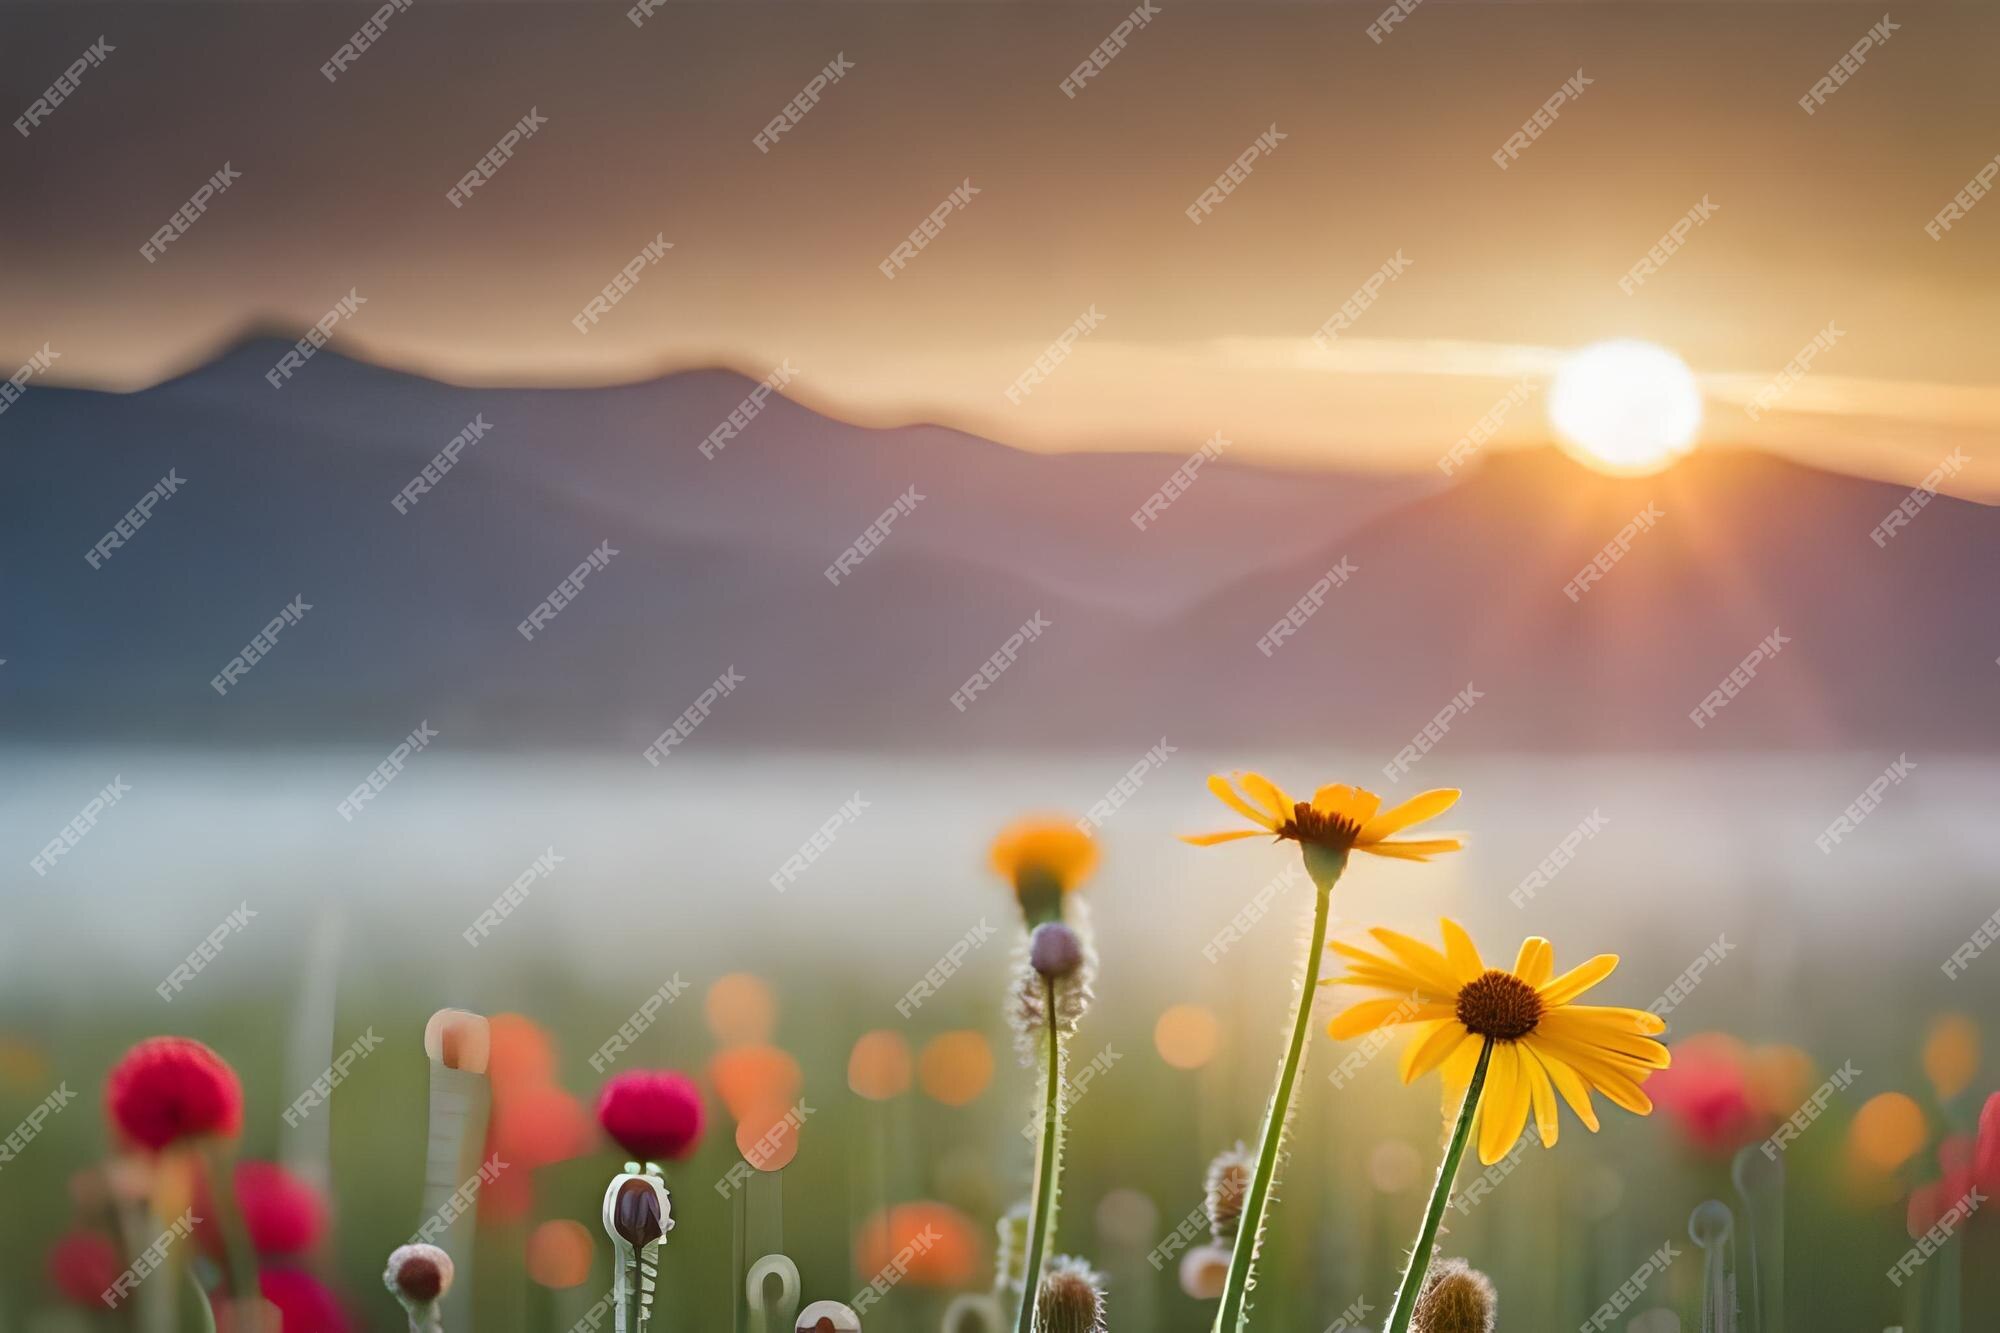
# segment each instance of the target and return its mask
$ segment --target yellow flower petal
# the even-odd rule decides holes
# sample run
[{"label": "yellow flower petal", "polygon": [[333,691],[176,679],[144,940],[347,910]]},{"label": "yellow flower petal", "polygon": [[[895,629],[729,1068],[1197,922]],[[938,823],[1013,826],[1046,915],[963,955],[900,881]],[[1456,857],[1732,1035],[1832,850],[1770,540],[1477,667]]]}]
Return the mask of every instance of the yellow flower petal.
[{"label": "yellow flower petal", "polygon": [[1523,942],[1513,970],[1514,974],[1529,986],[1538,988],[1549,979],[1553,968],[1553,948],[1549,941],[1541,937],[1530,937]]},{"label": "yellow flower petal", "polygon": [[1424,980],[1426,988],[1447,995],[1455,994],[1460,984],[1445,956],[1421,941],[1384,927],[1374,927],[1369,933],[1391,951],[1402,964]]},{"label": "yellow flower petal", "polygon": [[1201,834],[1188,834],[1178,835],[1181,841],[1196,846],[1211,846],[1244,838],[1269,836],[1268,831],[1260,829],[1243,829]]},{"label": "yellow flower petal", "polygon": [[1461,985],[1477,979],[1486,969],[1475,944],[1462,926],[1449,918],[1442,918],[1441,929],[1446,949],[1446,956]]},{"label": "yellow flower petal", "polygon": [[1366,790],[1342,784],[1331,784],[1317,788],[1313,798],[1313,808],[1323,813],[1344,817],[1358,826],[1363,825],[1375,815],[1380,805],[1380,797]]},{"label": "yellow flower petal", "polygon": [[1458,789],[1433,789],[1419,794],[1386,811],[1377,814],[1365,823],[1357,841],[1357,845],[1379,842],[1402,830],[1435,817],[1454,805],[1461,794]]},{"label": "yellow flower petal", "polygon": [[1268,830],[1275,830],[1277,824],[1270,815],[1257,809],[1244,800],[1224,777],[1218,774],[1211,774],[1207,780],[1208,789],[1226,804],[1255,823]]},{"label": "yellow flower petal", "polygon": [[1447,1061],[1462,1045],[1469,1044],[1476,1050],[1482,1039],[1469,1033],[1452,1018],[1437,1022],[1411,1042],[1400,1059],[1399,1070],[1403,1083],[1409,1084]]},{"label": "yellow flower petal", "polygon": [[1424,840],[1394,840],[1368,844],[1357,844],[1354,850],[1380,856],[1417,861],[1428,861],[1433,855],[1460,850],[1465,846],[1463,837],[1454,836]]},{"label": "yellow flower petal", "polygon": [[1294,802],[1278,787],[1260,774],[1245,771],[1234,775],[1237,781],[1252,798],[1267,808],[1277,826],[1294,817]]},{"label": "yellow flower petal", "polygon": [[1479,1131],[1479,1149],[1482,1165],[1493,1165],[1502,1159],[1519,1138],[1525,1126],[1530,1104],[1530,1093],[1521,1069],[1520,1054],[1514,1042],[1502,1042],[1495,1045],[1489,1066],[1488,1079],[1482,1097]]},{"label": "yellow flower petal", "polygon": [[1554,1146],[1558,1137],[1558,1122],[1555,1093],[1548,1073],[1531,1047],[1522,1043],[1519,1048],[1522,1067],[1529,1084],[1535,1121],[1543,1147]]},{"label": "yellow flower petal", "polygon": [[1347,1040],[1382,1027],[1412,1020],[1415,1011],[1407,996],[1364,1000],[1352,1006],[1335,1017],[1329,1025],[1328,1034],[1335,1039]]},{"label": "yellow flower petal", "polygon": [[1530,1036],[1523,1044],[1533,1049],[1537,1059],[1564,1100],[1582,1123],[1594,1134],[1599,1131],[1599,1122],[1590,1099],[1590,1091],[1579,1074],[1568,1064]]},{"label": "yellow flower petal", "polygon": [[1551,1007],[1565,1004],[1573,1000],[1609,975],[1619,963],[1619,956],[1614,954],[1600,954],[1540,987],[1539,991],[1544,1004]]}]

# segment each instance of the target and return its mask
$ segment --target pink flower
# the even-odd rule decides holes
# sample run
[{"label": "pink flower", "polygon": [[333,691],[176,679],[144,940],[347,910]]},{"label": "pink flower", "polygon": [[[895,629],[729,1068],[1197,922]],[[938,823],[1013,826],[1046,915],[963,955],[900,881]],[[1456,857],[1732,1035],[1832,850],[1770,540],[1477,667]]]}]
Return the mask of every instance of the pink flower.
[{"label": "pink flower", "polygon": [[704,1121],[702,1101],[694,1084],[684,1076],[670,1071],[631,1071],[606,1081],[596,1107],[599,1121],[606,1133],[632,1156],[641,1160],[681,1159],[691,1154],[701,1138]]},{"label": "pink flower", "polygon": [[188,1037],[160,1036],[141,1041],[113,1068],[106,1083],[105,1104],[107,1115],[126,1139],[155,1152],[187,1138],[213,1136],[234,1138],[241,1130],[243,1111],[242,1087],[232,1067],[209,1047]]}]

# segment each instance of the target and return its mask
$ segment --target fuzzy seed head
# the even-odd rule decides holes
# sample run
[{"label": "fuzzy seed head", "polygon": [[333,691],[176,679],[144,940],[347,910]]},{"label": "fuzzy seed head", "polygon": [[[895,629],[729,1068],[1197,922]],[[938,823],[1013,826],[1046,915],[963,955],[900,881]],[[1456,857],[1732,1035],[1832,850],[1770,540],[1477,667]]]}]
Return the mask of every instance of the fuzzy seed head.
[{"label": "fuzzy seed head", "polygon": [[1239,1142],[1217,1156],[1211,1163],[1206,1176],[1204,1206],[1212,1231],[1218,1242],[1232,1239],[1236,1234],[1252,1172],[1251,1159],[1244,1144]]},{"label": "fuzzy seed head", "polygon": [[1060,1255],[1052,1260],[1038,1290],[1036,1302],[1036,1327],[1043,1333],[1105,1333],[1103,1278],[1080,1259]]},{"label": "fuzzy seed head", "polygon": [[1412,1333],[1494,1333],[1497,1316],[1497,1293],[1489,1278],[1460,1259],[1452,1258],[1434,1262],[1422,1292],[1417,1299],[1411,1323]]},{"label": "fuzzy seed head", "polygon": [[[1052,997],[1055,1032],[1062,1038],[1072,1035],[1094,999],[1093,987],[1097,960],[1086,928],[1080,924],[1074,927],[1056,924],[1052,927],[1068,937],[1077,954],[1075,965],[1057,976],[1041,971],[1035,957],[1035,941],[1043,940],[1051,925],[1038,927],[1027,949],[1018,955],[1005,1010],[1023,1062],[1032,1065],[1038,1063],[1042,1041],[1050,1023]],[[1068,945],[1043,945],[1044,951],[1065,949]]]}]

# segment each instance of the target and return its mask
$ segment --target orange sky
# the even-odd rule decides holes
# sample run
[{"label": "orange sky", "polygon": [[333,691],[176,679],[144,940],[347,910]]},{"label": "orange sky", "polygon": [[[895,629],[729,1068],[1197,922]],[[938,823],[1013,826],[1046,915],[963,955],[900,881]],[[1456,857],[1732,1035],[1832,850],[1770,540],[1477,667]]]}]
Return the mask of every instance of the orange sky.
[{"label": "orange sky", "polygon": [[[935,418],[1029,447],[1193,448],[1220,430],[1246,459],[1426,469],[1524,376],[1538,385],[1563,350],[1607,336],[1645,336],[1677,349],[1703,378],[1710,440],[1757,444],[1834,467],[1915,480],[1957,446],[1973,459],[1954,488],[2000,498],[2000,465],[1983,446],[2000,420],[1989,327],[2000,271],[2000,204],[1977,209],[1936,240],[1923,227],[2000,148],[1989,64],[2000,22],[1989,6],[1915,9],[1810,116],[1796,102],[1881,15],[1852,5],[1495,5],[1426,0],[1378,46],[1365,32],[1376,6],[1164,5],[1073,99],[1058,86],[1126,12],[1123,6],[666,6],[636,29],[617,5],[413,6],[334,83],[319,72],[367,7],[99,6],[10,12],[1,98],[16,116],[100,33],[116,48],[34,132],[0,149],[0,270],[0,357],[10,369],[46,342],[63,356],[51,378],[132,388],[192,363],[253,320],[306,324],[352,288],[369,303],[334,341],[355,353],[465,381],[614,382],[676,365],[725,362],[757,375],[789,360],[795,397],[869,423]],[[444,194],[530,106],[549,121],[462,209]],[[243,176],[152,265],[138,248],[224,160]],[[1741,406],[1830,322],[1842,335],[1772,413],[1753,424]],[[587,335],[571,319],[657,234],[674,246]],[[751,139],[838,52],[854,65],[766,154]],[[1050,342],[1090,309],[1103,323],[1018,404],[1004,392]],[[1716,211],[1634,292],[1618,282],[1675,221],[1706,198]],[[1592,82],[1501,170],[1491,156],[1579,68]],[[1310,336],[1395,255],[1409,264],[1327,349]],[[878,266],[965,180],[979,189],[890,280]],[[1272,125],[1284,135],[1196,225],[1185,212]],[[1509,415],[1500,442],[1544,434],[1538,401]]]}]

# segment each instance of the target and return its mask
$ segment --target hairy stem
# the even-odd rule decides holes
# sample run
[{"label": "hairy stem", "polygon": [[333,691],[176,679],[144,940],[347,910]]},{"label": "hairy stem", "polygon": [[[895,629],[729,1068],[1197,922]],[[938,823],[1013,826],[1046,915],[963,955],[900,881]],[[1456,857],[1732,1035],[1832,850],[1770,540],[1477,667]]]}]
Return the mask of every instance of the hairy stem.
[{"label": "hairy stem", "polygon": [[1056,1220],[1061,1150],[1061,1099],[1062,1051],[1058,1029],[1054,979],[1044,978],[1044,1034],[1045,1064],[1041,1131],[1027,1245],[1024,1253],[1022,1293],[1016,1324],[1016,1333],[1031,1333],[1044,1257]]},{"label": "hairy stem", "polygon": [[1215,1333],[1236,1333],[1247,1323],[1246,1302],[1257,1252],[1262,1242],[1264,1216],[1272,1189],[1294,1088],[1299,1074],[1320,973],[1328,925],[1331,885],[1337,871],[1318,886],[1310,947],[1294,1025],[1265,1118],[1256,1165],[1245,1198],[1216,1322]]},{"label": "hairy stem", "polygon": [[1451,1140],[1435,1181],[1428,1208],[1407,1270],[1384,1333],[1407,1333],[1417,1299],[1423,1288],[1443,1210],[1448,1203],[1454,1178],[1464,1151],[1483,1089],[1494,1041],[1489,1036],[1484,1043],[1465,1095]]}]

